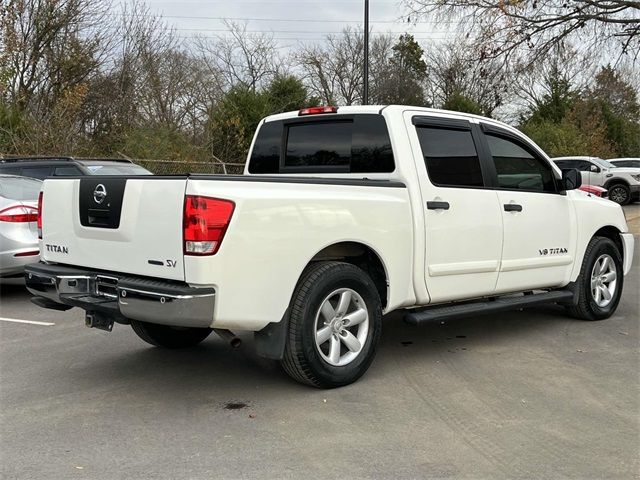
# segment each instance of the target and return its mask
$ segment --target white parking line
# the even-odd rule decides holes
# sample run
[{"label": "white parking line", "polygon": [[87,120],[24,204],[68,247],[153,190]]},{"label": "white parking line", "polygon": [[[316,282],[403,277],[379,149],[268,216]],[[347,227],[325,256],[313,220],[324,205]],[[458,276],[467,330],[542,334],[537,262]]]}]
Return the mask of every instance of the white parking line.
[{"label": "white parking line", "polygon": [[48,322],[44,322],[25,320],[8,318],[0,317],[0,321],[19,323],[31,324],[45,326],[53,326],[56,324],[54,323]]}]

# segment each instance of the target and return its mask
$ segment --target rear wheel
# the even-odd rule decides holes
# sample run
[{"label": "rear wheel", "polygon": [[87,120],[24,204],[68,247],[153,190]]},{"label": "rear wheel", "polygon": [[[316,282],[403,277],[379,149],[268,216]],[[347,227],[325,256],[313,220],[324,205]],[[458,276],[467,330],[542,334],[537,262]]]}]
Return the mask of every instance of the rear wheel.
[{"label": "rear wheel", "polygon": [[631,194],[630,190],[628,186],[624,184],[615,184],[609,188],[608,193],[609,199],[621,205],[626,205],[630,202],[631,198]]},{"label": "rear wheel", "polygon": [[208,337],[212,330],[208,328],[182,327],[175,327],[131,320],[131,326],[135,333],[144,341],[154,346],[172,349],[177,349],[190,347],[198,344]]},{"label": "rear wheel", "polygon": [[335,262],[324,262],[309,267],[303,275],[293,295],[289,318],[289,330],[282,364],[284,369],[291,377],[299,382],[322,388],[331,388],[350,384],[362,376],[371,364],[381,332],[381,303],[377,289],[368,275],[361,269],[351,264]]},{"label": "rear wheel", "polygon": [[600,320],[608,318],[616,311],[621,295],[624,280],[623,271],[622,255],[614,242],[607,238],[601,237],[594,237],[587,247],[580,274],[577,280],[578,286],[578,305],[568,307],[568,312],[577,318],[587,320]]}]

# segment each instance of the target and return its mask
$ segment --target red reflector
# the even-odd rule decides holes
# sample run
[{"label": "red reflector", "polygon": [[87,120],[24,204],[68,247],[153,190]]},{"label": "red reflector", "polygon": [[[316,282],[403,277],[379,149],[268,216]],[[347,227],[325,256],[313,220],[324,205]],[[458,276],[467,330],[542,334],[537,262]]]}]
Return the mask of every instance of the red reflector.
[{"label": "red reflector", "polygon": [[303,116],[321,114],[326,114],[337,113],[339,107],[331,106],[320,106],[318,107],[312,107],[301,109],[298,114],[299,116]]},{"label": "red reflector", "polygon": [[14,257],[20,257],[35,256],[39,255],[39,250],[34,250],[36,251],[27,251],[14,254]]},{"label": "red reflector", "polygon": [[41,191],[40,190],[38,198],[37,215],[37,224],[38,238],[42,240],[42,219],[43,197],[43,192]]},{"label": "red reflector", "polygon": [[232,201],[200,196],[187,195],[185,199],[183,222],[184,255],[214,255],[220,247],[235,207]]},{"label": "red reflector", "polygon": [[0,211],[0,221],[7,222],[16,223],[37,222],[37,211],[35,207],[25,206],[12,206]]}]

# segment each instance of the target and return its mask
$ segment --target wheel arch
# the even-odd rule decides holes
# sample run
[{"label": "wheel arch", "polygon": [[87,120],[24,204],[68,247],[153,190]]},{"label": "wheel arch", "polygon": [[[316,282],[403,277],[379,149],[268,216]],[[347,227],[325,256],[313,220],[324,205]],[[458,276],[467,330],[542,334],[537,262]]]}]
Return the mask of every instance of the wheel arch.
[{"label": "wheel arch", "polygon": [[[313,255],[301,270],[296,285],[310,265],[318,262],[329,261],[340,261],[352,264],[364,270],[371,278],[380,296],[383,311],[387,304],[389,296],[389,280],[388,271],[383,260],[374,248],[362,242],[349,240],[337,242],[324,247]],[[283,357],[289,325],[288,317],[289,313],[288,308],[280,321],[276,323],[271,323],[261,330],[254,334],[256,349],[259,356],[280,361]]]},{"label": "wheel arch", "polygon": [[370,246],[364,243],[357,241],[342,241],[326,246],[315,254],[309,261],[305,267],[306,268],[313,263],[323,261],[342,261],[356,266],[366,272],[371,278],[380,296],[383,311],[386,307],[389,295],[389,281],[388,272],[384,262],[379,254]]},{"label": "wheel arch", "polygon": [[576,280],[579,274],[584,259],[587,246],[593,238],[598,236],[607,238],[614,242],[619,251],[624,263],[624,245],[621,236],[622,230],[616,226],[612,225],[606,225],[599,228],[587,237],[585,242],[579,246],[579,258],[576,259],[571,277],[572,282]]},{"label": "wheel arch", "polygon": [[625,187],[630,187],[629,183],[626,179],[618,177],[615,177],[610,179],[605,182],[603,188],[609,189],[610,188],[614,185],[621,184],[627,186]]},{"label": "wheel arch", "polygon": [[624,246],[620,234],[622,233],[618,228],[614,226],[608,225],[597,230],[592,236],[590,240],[594,237],[599,236],[603,237],[608,238],[613,241],[618,248],[622,256],[624,255]]}]

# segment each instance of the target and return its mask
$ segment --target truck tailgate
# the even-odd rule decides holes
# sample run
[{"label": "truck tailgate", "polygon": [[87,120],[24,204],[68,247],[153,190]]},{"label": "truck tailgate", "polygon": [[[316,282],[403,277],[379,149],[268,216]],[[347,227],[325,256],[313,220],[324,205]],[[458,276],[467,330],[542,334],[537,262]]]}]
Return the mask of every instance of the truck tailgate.
[{"label": "truck tailgate", "polygon": [[184,270],[182,236],[182,222],[186,177],[107,177],[89,176],[81,178],[45,180],[43,188],[43,232],[42,259],[46,261],[165,279],[184,281]]}]

